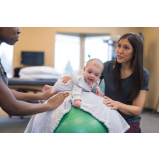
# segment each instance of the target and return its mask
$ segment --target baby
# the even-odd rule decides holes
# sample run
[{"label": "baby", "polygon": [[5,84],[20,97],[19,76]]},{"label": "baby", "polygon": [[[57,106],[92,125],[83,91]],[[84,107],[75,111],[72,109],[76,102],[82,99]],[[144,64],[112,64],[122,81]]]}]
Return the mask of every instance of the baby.
[{"label": "baby", "polygon": [[67,83],[64,84],[61,79],[55,83],[55,84],[52,89],[52,92],[56,91],[54,90],[65,91],[71,91],[71,94],[73,98],[74,102],[73,106],[74,105],[76,107],[80,107],[81,105],[81,95],[82,91],[93,92],[99,95],[99,96],[103,96],[103,95],[98,86],[99,84],[99,78],[101,75],[104,67],[102,61],[98,59],[94,58],[96,59],[90,59],[86,65],[83,70],[79,70],[75,71],[71,74],[70,79]]}]

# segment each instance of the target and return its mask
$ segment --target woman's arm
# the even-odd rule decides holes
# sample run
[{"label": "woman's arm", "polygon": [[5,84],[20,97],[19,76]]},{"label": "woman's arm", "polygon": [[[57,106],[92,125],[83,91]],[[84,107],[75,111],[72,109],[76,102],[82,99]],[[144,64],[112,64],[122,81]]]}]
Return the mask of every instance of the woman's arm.
[{"label": "woman's arm", "polygon": [[47,89],[44,93],[40,94],[28,93],[18,92],[14,90],[11,89],[11,91],[14,96],[17,100],[28,101],[40,100],[47,99],[58,93],[58,91],[56,92],[51,93],[52,87],[49,88],[51,89]]},{"label": "woman's arm", "polygon": [[144,104],[146,96],[146,90],[141,90],[140,93],[137,98],[133,101],[132,105],[127,105],[117,101],[113,101],[113,100],[107,97],[103,97],[105,98],[104,103],[105,104],[108,106],[111,106],[112,111],[113,110],[117,110],[118,108],[118,110],[126,115],[137,116],[141,114]]},{"label": "woman's arm", "polygon": [[54,109],[60,105],[63,101],[69,94],[67,93],[60,93],[53,97],[48,100],[47,104],[33,104],[17,100],[16,99],[9,89],[8,89],[0,77],[0,105],[3,110],[10,115],[30,115],[39,113]]}]

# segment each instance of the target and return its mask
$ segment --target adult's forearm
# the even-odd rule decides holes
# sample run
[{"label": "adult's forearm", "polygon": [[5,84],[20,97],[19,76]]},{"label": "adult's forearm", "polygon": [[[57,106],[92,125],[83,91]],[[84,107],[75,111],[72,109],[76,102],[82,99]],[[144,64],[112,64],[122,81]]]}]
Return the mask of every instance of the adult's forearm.
[{"label": "adult's forearm", "polygon": [[20,92],[14,91],[16,90],[11,90],[12,93],[17,100],[28,101],[40,100],[44,99],[42,98],[42,94],[27,93]]},{"label": "adult's forearm", "polygon": [[120,106],[118,110],[124,114],[126,115],[135,116],[139,116],[141,112],[142,111],[140,107],[131,105],[127,105],[122,103],[120,103]]},{"label": "adult's forearm", "polygon": [[20,115],[22,116],[31,115],[44,112],[50,110],[50,105],[48,104],[41,103],[37,104],[33,104],[22,101],[16,101],[16,103],[14,103],[5,111],[10,115]]},{"label": "adult's forearm", "polygon": [[[17,97],[23,99],[20,96],[21,93],[19,94],[12,90],[12,94],[11,91],[4,83],[0,77],[0,94],[1,92],[0,99],[0,105],[3,110],[10,115],[30,115],[39,113],[50,110],[51,108],[55,108],[49,104],[33,104],[22,101],[20,101],[16,100]],[[30,99],[32,99],[31,97]]]}]

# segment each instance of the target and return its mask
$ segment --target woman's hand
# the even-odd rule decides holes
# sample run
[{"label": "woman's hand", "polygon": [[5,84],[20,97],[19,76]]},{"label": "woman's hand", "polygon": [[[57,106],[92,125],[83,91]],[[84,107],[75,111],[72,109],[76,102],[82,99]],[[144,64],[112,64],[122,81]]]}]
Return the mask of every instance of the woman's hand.
[{"label": "woman's hand", "polygon": [[63,93],[59,93],[55,96],[50,98],[49,99],[47,103],[48,104],[50,105],[50,110],[52,110],[56,108],[63,102],[65,98],[69,96],[69,93],[67,92]]},{"label": "woman's hand", "polygon": [[104,96],[104,98],[103,102],[106,106],[111,107],[111,110],[116,110],[120,108],[120,105],[121,103],[117,101],[115,101],[106,96]]},{"label": "woman's hand", "polygon": [[59,79],[62,79],[63,84],[64,83],[66,83],[70,80],[70,76],[65,76]]},{"label": "woman's hand", "polygon": [[46,90],[42,93],[40,101],[41,100],[48,99],[59,92],[60,91],[51,92],[52,88],[52,86],[47,86]]},{"label": "woman's hand", "polygon": [[103,93],[101,92],[99,88],[96,88],[95,93],[100,96],[103,97]]}]

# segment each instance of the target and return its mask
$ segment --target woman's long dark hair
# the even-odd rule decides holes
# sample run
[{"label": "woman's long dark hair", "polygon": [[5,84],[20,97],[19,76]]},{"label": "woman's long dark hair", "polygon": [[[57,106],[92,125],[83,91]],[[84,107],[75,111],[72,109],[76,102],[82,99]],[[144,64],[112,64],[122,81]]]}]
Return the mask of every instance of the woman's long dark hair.
[{"label": "woman's long dark hair", "polygon": [[[128,99],[126,100],[128,101],[132,101],[138,96],[143,85],[143,51],[143,42],[141,38],[138,34],[132,33],[129,33],[125,34],[120,38],[118,42],[122,39],[126,39],[126,37],[131,45],[132,45],[134,54],[131,64],[133,71],[132,88],[131,94],[130,94]],[[116,91],[118,94],[121,93],[121,64],[117,62],[117,59],[116,59],[114,67],[114,84]]]}]

